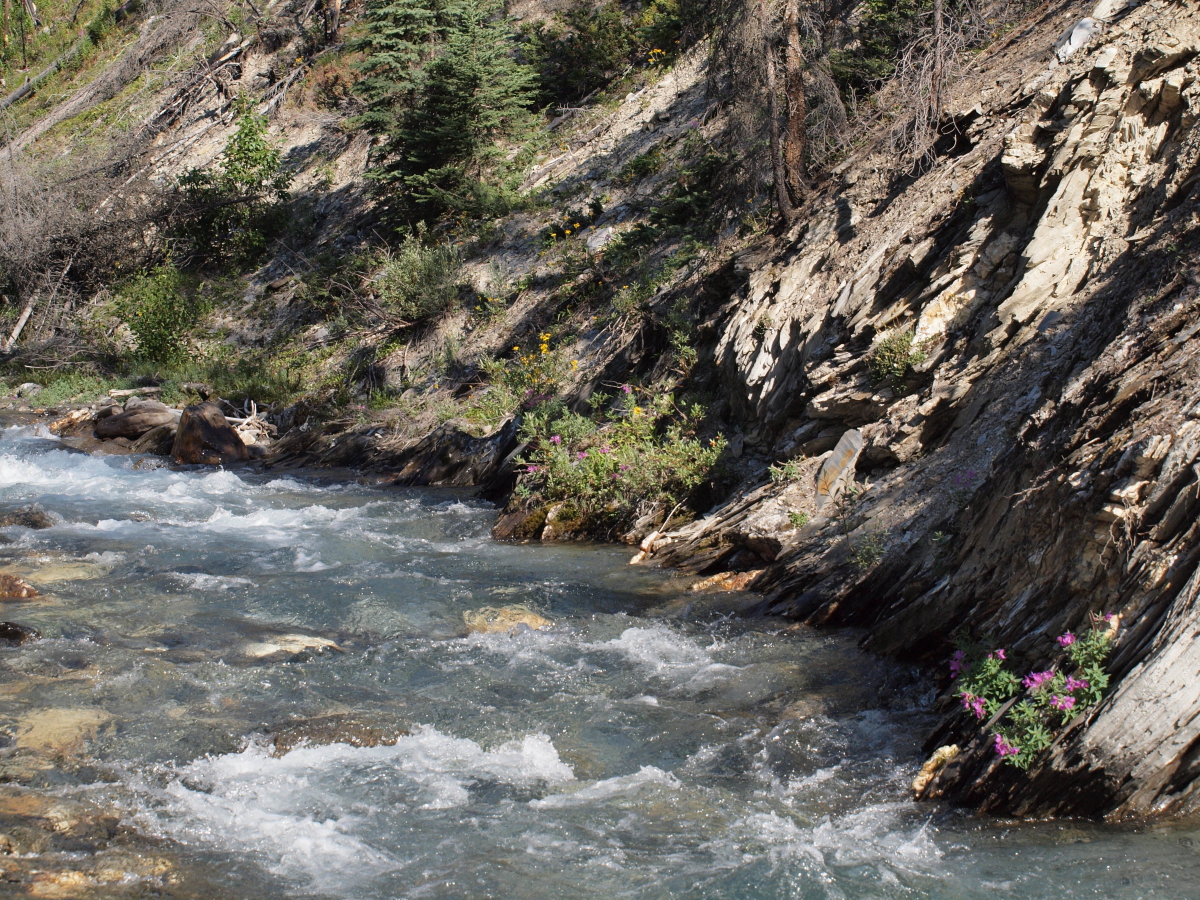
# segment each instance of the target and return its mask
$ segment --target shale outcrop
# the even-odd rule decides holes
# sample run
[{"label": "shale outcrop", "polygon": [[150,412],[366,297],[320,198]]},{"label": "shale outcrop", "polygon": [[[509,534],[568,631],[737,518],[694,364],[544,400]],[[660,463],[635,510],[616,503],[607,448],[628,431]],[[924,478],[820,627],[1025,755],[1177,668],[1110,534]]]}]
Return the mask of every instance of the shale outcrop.
[{"label": "shale outcrop", "polygon": [[[929,170],[896,186],[871,181],[871,159],[856,158],[782,247],[765,245],[741,260],[748,284],[722,309],[713,356],[735,405],[754,425],[745,438],[776,456],[819,457],[847,429],[860,429],[864,448],[840,502],[816,515],[812,472],[785,484],[749,485],[721,508],[658,541],[652,559],[711,573],[751,550],[770,566],[751,585],[765,595],[760,611],[793,616],[815,625],[866,625],[866,647],[941,668],[957,631],[990,639],[1032,666],[1046,664],[1047,637],[1085,625],[1091,613],[1120,612],[1125,623],[1111,663],[1115,686],[1104,702],[1062,734],[1027,774],[1001,765],[973,719],[945,700],[946,718],[929,747],[959,742],[964,750],[933,780],[928,793],[1011,814],[1143,815],[1196,810],[1200,759],[1199,533],[1200,407],[1195,388],[1200,372],[1200,285],[1196,261],[1200,160],[1200,11],[1194,3],[1152,3],[1097,11],[1090,39],[1061,60],[1054,42],[1077,24],[1079,5],[1063,5],[995,47],[960,91],[957,144]],[[902,377],[882,380],[871,361],[898,334],[908,355]],[[797,529],[780,511],[812,510],[811,522]]]}]

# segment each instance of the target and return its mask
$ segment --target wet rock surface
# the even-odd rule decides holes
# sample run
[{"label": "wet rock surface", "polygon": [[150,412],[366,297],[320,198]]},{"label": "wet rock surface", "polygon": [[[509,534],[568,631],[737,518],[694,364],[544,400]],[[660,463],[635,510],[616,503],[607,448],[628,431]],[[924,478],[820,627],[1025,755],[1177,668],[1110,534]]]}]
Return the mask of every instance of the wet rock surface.
[{"label": "wet rock surface", "polygon": [[171,450],[171,457],[179,464],[221,465],[250,459],[250,451],[215,403],[205,402],[184,408]]}]

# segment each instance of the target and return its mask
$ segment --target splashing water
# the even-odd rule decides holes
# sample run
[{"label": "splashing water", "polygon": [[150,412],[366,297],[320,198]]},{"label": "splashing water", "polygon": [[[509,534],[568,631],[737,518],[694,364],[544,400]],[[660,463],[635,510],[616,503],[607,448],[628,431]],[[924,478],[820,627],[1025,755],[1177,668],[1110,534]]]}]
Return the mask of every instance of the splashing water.
[{"label": "splashing water", "polygon": [[[102,799],[142,832],[163,837],[178,855],[238,874],[240,890],[258,897],[385,898],[958,898],[1193,897],[1200,871],[1195,834],[1184,827],[1138,830],[1075,823],[1026,825],[981,820],[906,797],[928,716],[881,664],[858,653],[848,636],[789,631],[782,622],[672,617],[683,584],[664,573],[626,567],[627,551],[573,546],[511,546],[488,539],[493,510],[456,492],[384,489],[308,476],[137,467],[137,461],[70,454],[43,434],[12,428],[0,440],[0,509],[38,501],[59,523],[46,530],[3,529],[5,569],[29,578],[46,596],[3,613],[41,630],[44,641],[0,650],[1,726],[15,734],[49,710],[88,711],[95,728],[80,732],[53,792]],[[463,612],[522,603],[555,622],[549,629],[465,635]]]}]

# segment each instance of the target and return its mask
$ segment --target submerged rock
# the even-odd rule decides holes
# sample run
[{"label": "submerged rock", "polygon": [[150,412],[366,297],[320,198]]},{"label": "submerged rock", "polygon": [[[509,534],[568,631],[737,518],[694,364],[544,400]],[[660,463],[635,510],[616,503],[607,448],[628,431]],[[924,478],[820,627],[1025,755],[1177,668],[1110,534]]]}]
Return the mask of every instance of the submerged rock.
[{"label": "submerged rock", "polygon": [[248,448],[214,403],[206,402],[184,408],[170,454],[178,464],[222,465],[249,459],[250,455]]},{"label": "submerged rock", "polygon": [[10,512],[0,514],[0,527],[23,527],[33,529],[44,529],[49,528],[56,524],[54,519],[39,505],[32,504]]},{"label": "submerged rock", "polygon": [[510,632],[524,627],[532,629],[550,628],[554,623],[525,606],[519,604],[500,607],[484,607],[474,611],[463,612],[463,619],[469,633],[499,633]]},{"label": "submerged rock", "polygon": [[160,426],[174,424],[176,415],[175,411],[158,401],[149,400],[134,404],[131,399],[124,412],[104,417],[97,422],[95,429],[97,436],[105,439],[122,437],[135,439]]},{"label": "submerged rock", "polygon": [[289,634],[272,637],[268,640],[247,644],[243,650],[245,655],[254,659],[264,659],[274,656],[293,655],[309,650],[320,652],[327,650],[342,652],[342,648],[330,639],[312,635]]},{"label": "submerged rock", "polygon": [[22,579],[7,573],[0,573],[0,600],[18,600],[31,599],[41,596],[37,590]]},{"label": "submerged rock", "polygon": [[0,644],[19,645],[32,642],[40,639],[40,634],[36,629],[13,622],[0,622]]},{"label": "submerged rock", "polygon": [[337,714],[290,721],[271,726],[267,728],[277,755],[282,755],[299,746],[308,745],[346,744],[356,747],[372,747],[384,744],[393,744],[400,738],[411,734],[411,728],[406,724],[376,721],[357,714]]},{"label": "submerged rock", "polygon": [[113,720],[113,716],[103,710],[87,708],[51,708],[30,713],[18,720],[16,731],[16,748],[51,754],[78,752],[95,737],[98,731]]}]

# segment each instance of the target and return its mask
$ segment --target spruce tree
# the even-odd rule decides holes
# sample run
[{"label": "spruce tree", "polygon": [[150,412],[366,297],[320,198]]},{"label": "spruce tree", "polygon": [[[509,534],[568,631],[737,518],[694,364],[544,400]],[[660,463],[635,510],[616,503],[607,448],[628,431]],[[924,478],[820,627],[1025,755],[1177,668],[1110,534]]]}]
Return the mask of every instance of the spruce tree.
[{"label": "spruce tree", "polygon": [[366,102],[366,110],[358,119],[358,124],[375,133],[384,133],[395,128],[397,114],[409,104],[420,82],[420,65],[429,50],[436,25],[436,0],[369,0],[364,14],[365,30],[352,44],[352,48],[366,55],[355,67],[365,75],[355,85],[354,89]]},{"label": "spruce tree", "polygon": [[529,108],[535,96],[535,73],[531,68],[516,61],[512,55],[513,37],[509,22],[494,0],[467,0],[456,10],[443,52],[425,66],[419,99],[400,119],[387,145],[390,162],[374,174],[381,184],[408,191],[411,202],[424,214],[458,210],[475,215],[490,214],[503,192],[503,152],[496,142],[513,136],[530,123]]}]

